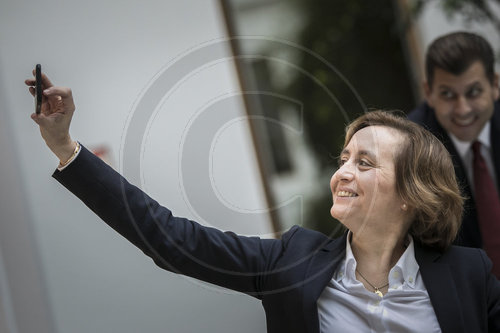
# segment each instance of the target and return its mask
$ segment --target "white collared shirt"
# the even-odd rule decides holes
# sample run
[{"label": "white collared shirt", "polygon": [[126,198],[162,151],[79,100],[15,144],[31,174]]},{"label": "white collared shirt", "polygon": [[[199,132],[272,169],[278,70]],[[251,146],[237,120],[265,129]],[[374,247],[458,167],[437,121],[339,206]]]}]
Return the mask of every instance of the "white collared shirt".
[{"label": "white collared shirt", "polygon": [[[473,159],[472,142],[461,141],[455,136],[451,133],[448,133],[462,161],[466,170],[467,177],[472,190],[474,193]],[[492,154],[492,150],[490,138],[490,122],[487,122],[482,130],[479,135],[477,139],[481,144],[481,152],[489,171],[492,178],[495,186],[498,192],[496,175],[493,163]]]},{"label": "white collared shirt", "polygon": [[409,245],[394,267],[389,272],[389,290],[382,298],[373,292],[367,290],[360,281],[356,279],[355,272],[357,263],[352,252],[348,235],[346,246],[346,256],[318,300],[318,310],[321,333],[338,332],[441,332],[441,330],[420,273],[414,254],[414,246],[413,239],[409,236]]}]

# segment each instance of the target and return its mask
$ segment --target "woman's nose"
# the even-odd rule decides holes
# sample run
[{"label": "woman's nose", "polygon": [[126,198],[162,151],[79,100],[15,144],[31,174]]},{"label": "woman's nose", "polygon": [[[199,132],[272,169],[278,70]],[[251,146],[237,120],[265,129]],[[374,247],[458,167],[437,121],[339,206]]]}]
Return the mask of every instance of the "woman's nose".
[{"label": "woman's nose", "polygon": [[355,172],[353,163],[347,162],[340,166],[339,169],[335,172],[334,177],[339,180],[348,181],[352,180],[354,177]]}]

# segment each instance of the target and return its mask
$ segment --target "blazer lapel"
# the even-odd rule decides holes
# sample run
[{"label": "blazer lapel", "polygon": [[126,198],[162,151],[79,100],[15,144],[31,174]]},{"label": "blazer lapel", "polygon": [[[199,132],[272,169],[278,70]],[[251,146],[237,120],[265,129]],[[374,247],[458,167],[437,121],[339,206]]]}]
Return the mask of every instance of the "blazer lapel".
[{"label": "blazer lapel", "polygon": [[[438,261],[441,256],[439,252],[424,248],[415,242],[415,256],[420,268],[423,280],[427,290],[439,324],[443,333],[465,333],[464,328],[464,324],[457,290],[449,265]],[[308,328],[308,333],[318,333],[320,332],[317,308],[317,301],[330,280],[338,266],[344,257],[347,233],[342,237],[330,242],[316,252],[312,257],[305,275],[306,281],[303,292],[303,311],[305,321],[309,323]]]},{"label": "blazer lapel", "polygon": [[415,242],[415,256],[420,268],[421,273],[438,321],[441,327],[443,333],[453,333],[464,332],[464,324],[458,296],[458,291],[448,264],[437,262],[441,255],[439,252],[425,249]]},{"label": "blazer lapel", "polygon": [[320,333],[317,305],[317,301],[330,280],[341,261],[344,257],[346,242],[346,238],[347,232],[343,237],[333,240],[317,251],[312,257],[308,266],[305,276],[307,282],[304,286],[303,305],[303,309],[306,322],[308,322],[308,332],[313,333]]}]

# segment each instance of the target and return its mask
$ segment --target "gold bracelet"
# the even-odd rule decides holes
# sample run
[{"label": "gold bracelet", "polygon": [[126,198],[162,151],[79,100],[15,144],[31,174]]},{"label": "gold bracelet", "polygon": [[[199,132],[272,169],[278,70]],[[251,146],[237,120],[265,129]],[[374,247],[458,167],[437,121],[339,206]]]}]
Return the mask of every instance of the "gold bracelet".
[{"label": "gold bracelet", "polygon": [[75,157],[77,153],[78,153],[80,149],[80,145],[78,141],[76,142],[76,146],[72,154],[66,162],[62,163],[60,161],[58,168],[60,168],[64,167],[70,163]]}]

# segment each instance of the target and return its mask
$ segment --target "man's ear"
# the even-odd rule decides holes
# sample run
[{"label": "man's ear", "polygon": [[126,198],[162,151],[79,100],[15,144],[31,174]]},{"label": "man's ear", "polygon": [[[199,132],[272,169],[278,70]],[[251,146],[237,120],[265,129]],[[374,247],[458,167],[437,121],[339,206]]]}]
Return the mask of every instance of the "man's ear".
[{"label": "man's ear", "polygon": [[433,107],[432,102],[431,96],[432,90],[427,80],[424,80],[422,83],[424,94],[426,100],[428,105],[432,107]]},{"label": "man's ear", "polygon": [[500,95],[499,84],[499,77],[498,73],[495,73],[493,81],[493,87],[494,100],[498,100]]}]

